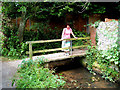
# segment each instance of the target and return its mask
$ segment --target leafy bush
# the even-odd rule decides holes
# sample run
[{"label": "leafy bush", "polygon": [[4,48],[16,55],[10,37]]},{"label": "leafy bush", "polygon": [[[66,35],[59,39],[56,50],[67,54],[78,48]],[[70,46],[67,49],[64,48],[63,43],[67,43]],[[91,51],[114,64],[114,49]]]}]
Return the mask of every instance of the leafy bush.
[{"label": "leafy bush", "polygon": [[[31,31],[25,31],[24,34],[24,41],[28,41],[43,40],[47,40],[56,39],[60,39],[61,38],[62,30],[61,30],[56,27],[53,29],[52,30],[47,22],[43,22],[41,23],[33,23],[35,24],[31,26]],[[61,42],[55,42],[51,43],[47,43],[33,44],[33,49],[36,50],[49,49],[61,47]]]},{"label": "leafy bush", "polygon": [[113,20],[109,22],[104,22],[96,21],[95,24],[91,24],[91,26],[96,27],[97,27],[97,28],[96,32],[97,30],[96,37],[97,44],[96,48],[94,45],[94,47],[88,46],[88,51],[86,57],[88,61],[87,63],[88,65],[88,69],[89,69],[91,73],[92,71],[92,67],[95,66],[96,63],[98,69],[99,68],[102,72],[103,77],[102,75],[102,77],[111,81],[114,82],[118,80],[119,80],[120,76],[120,54],[119,50],[120,46],[118,44],[119,39],[118,38],[118,22],[114,20]]},{"label": "leafy bush", "polygon": [[120,60],[118,56],[119,54],[118,49],[114,48],[111,49],[107,51],[98,50],[97,47],[94,47],[88,46],[88,49],[86,57],[88,66],[87,65],[88,71],[89,69],[92,74],[93,72],[93,68],[95,63],[97,62],[97,68],[99,68],[102,72],[103,77],[102,75],[102,77],[106,79],[107,81],[107,79],[113,82],[117,81],[118,79],[119,81],[120,75],[120,70],[119,72],[120,65],[119,67],[120,63]]},{"label": "leafy bush", "polygon": [[42,58],[38,58],[36,61],[30,60],[26,60],[28,61],[23,60],[21,64],[18,66],[20,67],[17,71],[17,73],[13,79],[12,82],[12,87],[15,82],[16,89],[17,88],[56,88],[63,87],[66,82],[64,81],[62,76],[52,75],[54,74],[51,74],[55,72],[48,69],[49,68],[44,68],[43,65],[45,64],[44,61],[46,59]]},{"label": "leafy bush", "polygon": [[0,51],[2,51],[3,41],[2,43],[4,36],[3,34],[0,30]]},{"label": "leafy bush", "polygon": [[[73,33],[74,33],[76,37],[89,37],[90,35],[88,33],[79,31],[74,29],[73,28]],[[74,41],[71,42],[73,42],[73,46],[78,46],[83,45],[88,41],[86,40],[78,40]]]},{"label": "leafy bush", "polygon": [[[25,30],[24,33],[23,38],[23,42],[21,43],[19,43],[18,34],[18,28],[14,26],[10,27],[10,26],[5,25],[3,31],[2,31],[4,35],[4,39],[2,41],[3,44],[1,45],[2,49],[2,51],[1,51],[3,56],[7,56],[13,58],[22,58],[26,56],[26,53],[24,52],[28,51],[28,45],[25,44],[26,41],[44,40],[57,39],[61,37],[60,33],[62,33],[59,29],[58,31],[56,27],[54,30],[50,29],[48,24],[46,23],[35,23],[35,25],[31,26],[31,31],[29,31]],[[41,50],[45,49],[56,48],[61,46],[61,42],[57,42],[55,43],[51,43],[37,44],[33,44],[33,50]],[[59,31],[61,32],[58,32]]]},{"label": "leafy bush", "polygon": [[19,44],[19,40],[17,35],[18,31],[17,33],[17,27],[11,27],[13,28],[9,27],[4,27],[3,33],[4,35],[4,37],[2,41],[2,48],[1,52],[3,56],[6,56],[16,58],[20,58],[25,56],[25,51],[27,48],[27,46],[24,42],[20,43]]}]

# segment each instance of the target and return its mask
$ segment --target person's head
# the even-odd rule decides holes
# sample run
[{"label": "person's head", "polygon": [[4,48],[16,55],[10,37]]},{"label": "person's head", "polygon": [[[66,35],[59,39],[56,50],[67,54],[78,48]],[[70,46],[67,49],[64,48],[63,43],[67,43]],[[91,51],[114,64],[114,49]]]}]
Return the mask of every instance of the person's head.
[{"label": "person's head", "polygon": [[67,29],[71,28],[70,27],[69,23],[68,25],[67,23]]}]

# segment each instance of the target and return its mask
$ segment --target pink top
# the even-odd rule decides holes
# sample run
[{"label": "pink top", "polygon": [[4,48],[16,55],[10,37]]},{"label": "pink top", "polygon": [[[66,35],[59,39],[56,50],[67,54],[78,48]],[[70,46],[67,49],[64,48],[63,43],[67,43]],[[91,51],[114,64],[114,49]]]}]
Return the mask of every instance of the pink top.
[{"label": "pink top", "polygon": [[70,28],[71,29],[64,28],[63,30],[63,34],[62,39],[70,39],[70,34],[72,34],[72,29]]}]

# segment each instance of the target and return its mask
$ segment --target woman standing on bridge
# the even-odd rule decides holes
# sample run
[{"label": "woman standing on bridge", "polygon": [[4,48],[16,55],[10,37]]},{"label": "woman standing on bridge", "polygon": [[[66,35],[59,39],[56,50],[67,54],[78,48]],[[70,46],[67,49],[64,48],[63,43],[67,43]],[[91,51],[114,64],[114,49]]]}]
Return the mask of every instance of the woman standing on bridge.
[{"label": "woman standing on bridge", "polygon": [[[72,30],[69,25],[68,23],[67,26],[67,27],[63,29],[62,34],[62,39],[61,37],[62,43],[62,48],[65,48],[70,47],[71,43],[70,45],[70,40],[63,40],[66,39],[70,39],[71,38],[70,35],[71,33],[73,37],[77,39],[77,37],[75,37],[75,36],[72,31]],[[70,55],[70,49],[65,49],[64,52],[65,50],[65,55]]]}]

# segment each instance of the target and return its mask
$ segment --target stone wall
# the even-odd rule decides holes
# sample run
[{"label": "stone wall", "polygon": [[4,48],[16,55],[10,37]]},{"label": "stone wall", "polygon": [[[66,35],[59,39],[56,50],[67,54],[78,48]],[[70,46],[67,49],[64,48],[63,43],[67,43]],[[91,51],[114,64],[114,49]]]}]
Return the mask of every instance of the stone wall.
[{"label": "stone wall", "polygon": [[117,44],[116,43],[118,39],[118,21],[113,19],[106,19],[105,22],[100,22],[98,28],[97,29],[98,43],[97,43],[99,51],[100,50],[107,50],[113,47],[116,47]]}]

